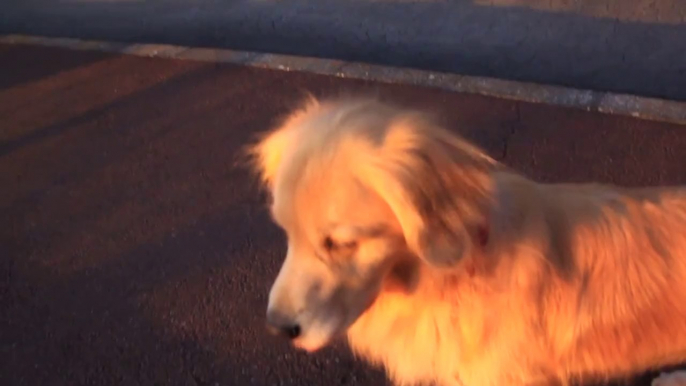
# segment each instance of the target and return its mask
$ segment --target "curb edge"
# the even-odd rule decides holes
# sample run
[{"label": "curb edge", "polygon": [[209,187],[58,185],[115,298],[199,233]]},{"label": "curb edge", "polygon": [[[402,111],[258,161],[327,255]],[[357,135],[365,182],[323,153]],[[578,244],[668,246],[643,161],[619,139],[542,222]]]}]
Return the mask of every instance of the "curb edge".
[{"label": "curb edge", "polygon": [[433,88],[460,93],[475,94],[504,99],[578,109],[594,112],[686,125],[686,102],[606,92],[578,89],[568,87],[448,73],[319,58],[214,48],[206,48],[161,44],[132,44],[109,41],[46,37],[29,35],[10,34],[0,36],[0,43],[41,45],[79,50],[92,50],[140,56],[228,63],[274,70],[305,72],[336,77]]}]

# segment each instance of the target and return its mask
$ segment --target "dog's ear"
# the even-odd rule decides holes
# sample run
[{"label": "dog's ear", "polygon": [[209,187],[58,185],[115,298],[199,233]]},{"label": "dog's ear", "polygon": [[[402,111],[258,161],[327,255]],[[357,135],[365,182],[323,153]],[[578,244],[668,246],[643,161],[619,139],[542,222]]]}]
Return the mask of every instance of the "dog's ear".
[{"label": "dog's ear", "polygon": [[418,114],[407,114],[391,123],[380,150],[369,163],[369,182],[391,208],[399,221],[409,247],[418,256],[429,264],[436,267],[453,267],[469,255],[480,228],[485,222],[492,195],[492,171],[499,164],[479,149],[458,136],[442,128],[429,117]]},{"label": "dog's ear", "polygon": [[312,96],[308,94],[300,108],[292,110],[276,128],[261,134],[256,142],[248,146],[245,152],[253,170],[259,175],[261,181],[269,190],[273,190],[274,179],[280,166],[282,163],[285,150],[289,147],[296,138],[296,128],[309,111],[319,106],[319,101]]}]

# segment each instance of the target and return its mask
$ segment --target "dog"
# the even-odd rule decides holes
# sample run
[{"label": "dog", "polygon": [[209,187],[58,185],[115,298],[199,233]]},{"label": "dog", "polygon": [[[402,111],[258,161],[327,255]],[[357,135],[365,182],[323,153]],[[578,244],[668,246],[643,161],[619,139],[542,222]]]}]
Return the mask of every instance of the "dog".
[{"label": "dog", "polygon": [[[269,196],[272,219],[288,236],[286,257],[269,293],[266,318],[269,331],[287,337],[295,347],[312,353],[345,335],[353,353],[373,364],[381,365],[397,385],[486,386],[566,385],[570,382],[614,379],[686,362],[686,189],[679,187],[630,188],[594,183],[540,183],[512,170],[469,141],[445,128],[436,116],[372,98],[355,97],[320,99],[310,97],[299,107],[290,111],[277,127],[261,134],[248,148],[254,170]],[[656,385],[684,385],[683,374],[672,373],[655,380]]]}]

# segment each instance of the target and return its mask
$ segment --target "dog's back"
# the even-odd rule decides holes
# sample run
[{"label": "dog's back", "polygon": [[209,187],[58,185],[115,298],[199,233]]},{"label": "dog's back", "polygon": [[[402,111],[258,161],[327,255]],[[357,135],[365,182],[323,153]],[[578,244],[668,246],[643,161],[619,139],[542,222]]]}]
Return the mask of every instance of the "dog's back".
[{"label": "dog's back", "polygon": [[557,233],[558,241],[571,248],[578,281],[578,304],[568,320],[573,322],[570,329],[574,336],[561,360],[572,375],[597,375],[602,376],[627,374],[669,364],[678,364],[686,359],[686,190],[679,188],[653,188],[629,189],[598,185],[579,186],[566,184],[549,188],[557,208],[551,213],[557,213],[564,218],[558,226],[567,228]]}]

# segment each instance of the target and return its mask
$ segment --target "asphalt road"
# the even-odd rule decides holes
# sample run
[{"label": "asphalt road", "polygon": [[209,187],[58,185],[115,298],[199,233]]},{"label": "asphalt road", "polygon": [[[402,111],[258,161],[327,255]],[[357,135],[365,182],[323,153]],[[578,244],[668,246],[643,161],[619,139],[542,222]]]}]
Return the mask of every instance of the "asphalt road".
[{"label": "asphalt road", "polygon": [[533,177],[548,181],[599,180],[627,185],[686,184],[686,127],[418,88],[255,69],[220,64],[135,57],[37,47],[0,45],[0,314],[0,384],[16,386],[135,385],[255,385],[376,386],[385,384],[384,374],[355,361],[341,345],[312,356],[298,353],[264,332],[263,319],[267,292],[284,252],[284,239],[270,222],[252,177],[243,169],[234,167],[237,150],[259,131],[268,128],[305,90],[321,95],[346,91],[372,92],[396,101],[441,111],[450,126],[477,142],[498,158]]},{"label": "asphalt road", "polygon": [[686,2],[682,0],[326,0],[154,0],[141,1],[121,0],[1,0],[0,5],[0,33],[17,33],[79,38],[216,47],[302,55],[367,62],[570,86],[579,88],[619,92],[686,101]]}]

